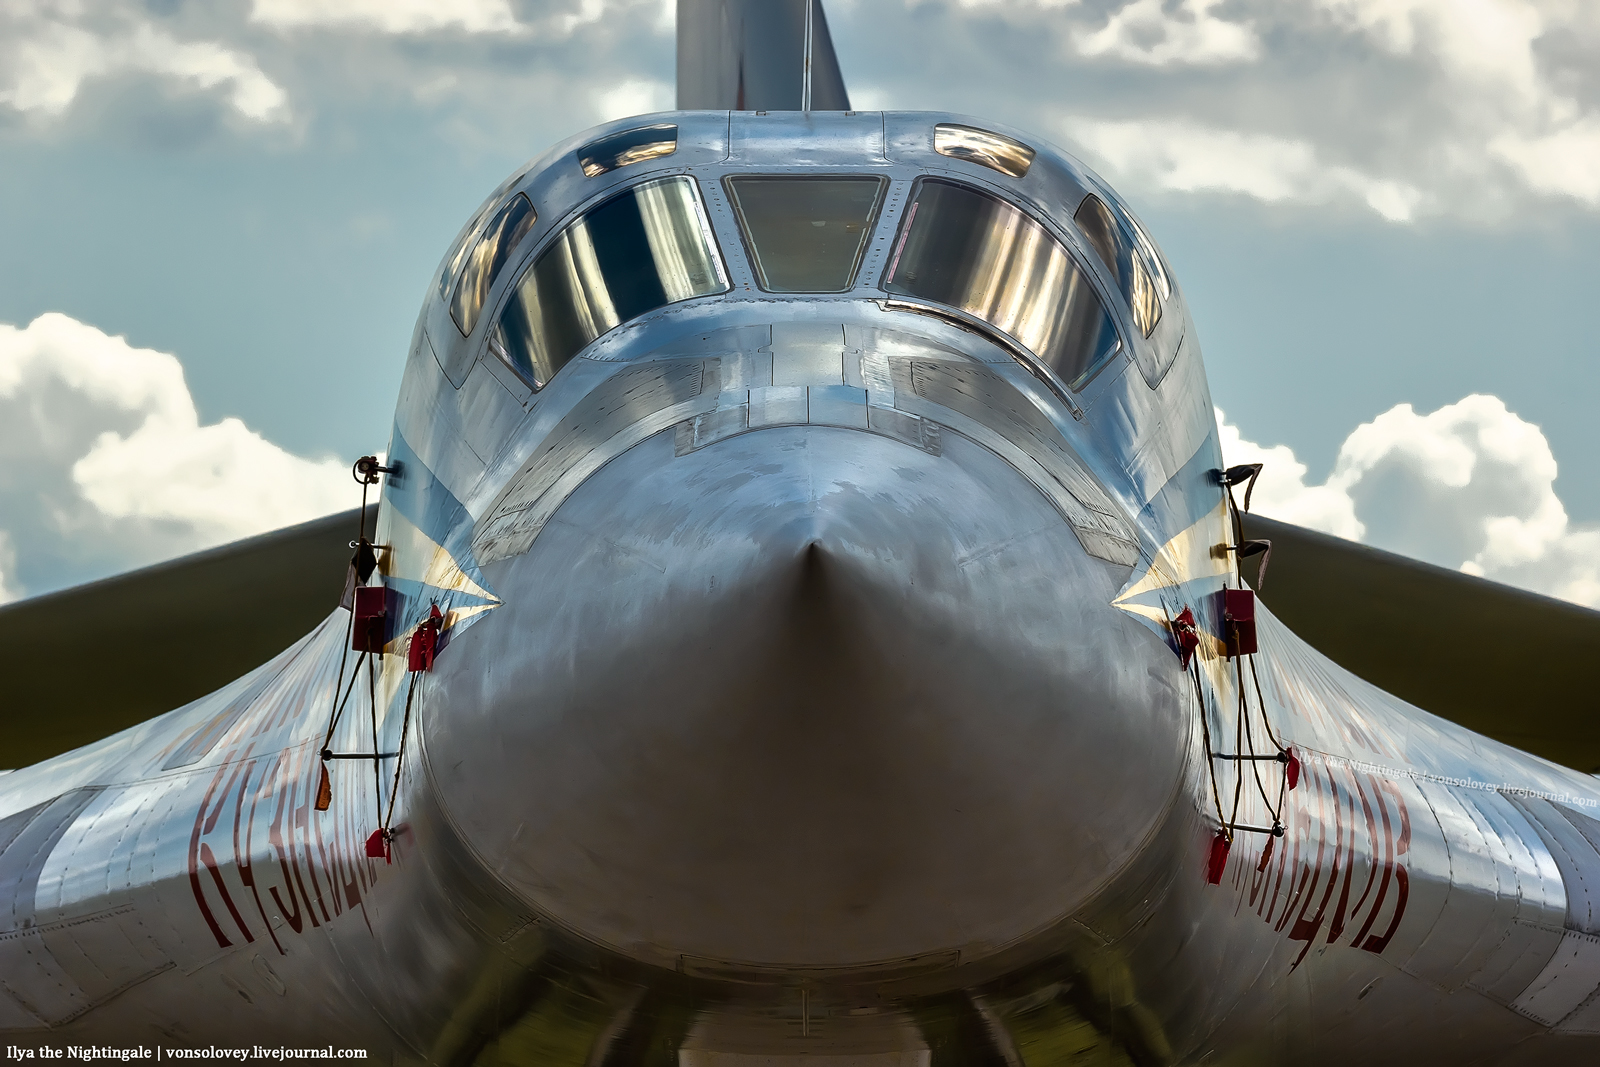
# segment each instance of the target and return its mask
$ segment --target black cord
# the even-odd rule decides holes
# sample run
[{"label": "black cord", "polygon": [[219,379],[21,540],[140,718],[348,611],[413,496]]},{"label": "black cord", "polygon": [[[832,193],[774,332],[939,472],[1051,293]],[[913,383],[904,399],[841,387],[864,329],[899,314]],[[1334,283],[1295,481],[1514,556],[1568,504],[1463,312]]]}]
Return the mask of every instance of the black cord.
[{"label": "black cord", "polygon": [[377,725],[375,675],[372,659],[368,659],[369,697],[373,743],[373,763],[375,790],[375,813],[381,821],[383,810],[382,806],[380,762],[381,758]]},{"label": "black cord", "polygon": [[420,672],[412,672],[408,688],[405,708],[402,725],[402,735],[398,755],[394,782],[387,812],[381,827],[387,840],[400,784],[409,732],[409,722],[414,692]]},{"label": "black cord", "polygon": [[[336,702],[335,710],[326,733],[322,750],[324,754],[328,753],[332,738],[344,710],[353,691],[354,686],[359,675],[361,666],[368,655],[364,650],[352,671],[349,687],[345,689],[344,699],[340,701],[338,695],[339,686],[336,682],[335,698]],[[342,682],[342,665],[340,682]],[[325,754],[324,761],[328,758]]]},{"label": "black cord", "polygon": [[[1238,822],[1238,814],[1242,791],[1242,772],[1243,768],[1239,766],[1239,761],[1235,760],[1235,795],[1233,799],[1232,812],[1229,822],[1230,827]],[[1236,715],[1236,728],[1235,751],[1240,750],[1244,732],[1244,709],[1242,701]]]},{"label": "black cord", "polygon": [[1232,831],[1223,815],[1220,800],[1220,794],[1216,778],[1215,761],[1211,758],[1214,751],[1209,731],[1208,713],[1199,676],[1198,655],[1191,660],[1189,672],[1194,683],[1206,750],[1208,771],[1213,799],[1219,824],[1231,843]]},{"label": "black cord", "polygon": [[[1281,822],[1280,814],[1281,804],[1277,811],[1266,792],[1259,773],[1259,761],[1255,759],[1256,753],[1253,740],[1253,732],[1250,727],[1250,717],[1248,713],[1246,692],[1243,681],[1242,663],[1237,663],[1236,668],[1236,675],[1239,687],[1239,698],[1243,712],[1246,738],[1249,746],[1248,751],[1252,758],[1251,765],[1256,786],[1275,824]],[[1263,719],[1265,722],[1264,707],[1263,709]]]},{"label": "black cord", "polygon": [[1253,655],[1250,659],[1251,672],[1258,701],[1261,708],[1263,723],[1269,738],[1281,754],[1287,754],[1288,748],[1277,736],[1273,730],[1268,715],[1254,658]]}]

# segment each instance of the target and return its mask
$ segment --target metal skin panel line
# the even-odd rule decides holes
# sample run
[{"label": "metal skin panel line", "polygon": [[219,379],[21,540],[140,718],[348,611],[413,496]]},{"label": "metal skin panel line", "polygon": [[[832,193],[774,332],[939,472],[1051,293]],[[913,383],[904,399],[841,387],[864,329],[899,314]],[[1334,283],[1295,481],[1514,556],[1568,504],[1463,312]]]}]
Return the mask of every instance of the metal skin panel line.
[{"label": "metal skin panel line", "polygon": [[[830,45],[811,73],[814,111],[686,110],[615,121],[574,136],[512,175],[468,222],[429,289],[407,359],[376,523],[382,654],[351,651],[351,614],[336,606],[310,633],[249,676],[103,741],[0,776],[0,1026],[9,1041],[362,1046],[396,1064],[735,1067],[1054,1067],[1059,1064],[1591,1063],[1600,1048],[1600,952],[1592,899],[1600,872],[1597,780],[1479,736],[1367,683],[1300,640],[1261,599],[1246,631],[1219,595],[1243,582],[1200,349],[1181,287],[1120,197],[1080,162],[1026,133],[942,112],[849,112]],[[767,34],[749,4],[683,3],[691,24],[720,19],[682,100],[737,91],[750,33],[790,57],[794,20]],[[821,219],[768,195],[727,203],[730,177],[886,179]],[[831,291],[794,292],[811,256]],[[788,93],[786,76],[741,91]],[[436,625],[436,659],[413,654]]]}]

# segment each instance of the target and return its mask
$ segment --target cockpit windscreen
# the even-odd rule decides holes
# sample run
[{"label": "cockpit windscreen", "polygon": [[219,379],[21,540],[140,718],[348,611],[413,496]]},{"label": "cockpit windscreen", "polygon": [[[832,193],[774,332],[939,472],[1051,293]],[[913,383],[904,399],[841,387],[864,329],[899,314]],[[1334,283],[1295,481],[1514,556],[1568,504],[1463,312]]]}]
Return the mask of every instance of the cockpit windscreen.
[{"label": "cockpit windscreen", "polygon": [[490,338],[490,349],[540,389],[576,353],[616,325],[670,303],[726,291],[728,285],[694,181],[686,176],[646,181],[599,205],[569,225],[537,258],[515,288]]},{"label": "cockpit windscreen", "polygon": [[883,177],[858,175],[825,177],[752,176],[727,178],[727,184],[761,288],[774,292],[841,292],[851,288],[887,182]]},{"label": "cockpit windscreen", "polygon": [[[1106,204],[1097,196],[1091,193],[1085,197],[1075,215],[1075,221],[1120,287],[1128,301],[1136,325],[1144,337],[1150,337],[1162,315],[1161,296],[1146,264],[1145,253],[1128,229],[1120,225]],[[1164,284],[1164,276],[1158,275]]]},{"label": "cockpit windscreen", "polygon": [[492,218],[470,253],[460,265],[459,277],[450,306],[451,315],[463,335],[469,335],[473,329],[483,304],[499,273],[518,244],[536,222],[537,215],[526,195],[519,193],[509,199]]},{"label": "cockpit windscreen", "polygon": [[1022,343],[1072,389],[1081,388],[1120,347],[1116,329],[1083,271],[1073,261],[1063,246],[1038,223],[1013,205],[971,187],[937,179],[923,179],[908,209],[883,286],[890,292],[950,305],[995,327]]}]

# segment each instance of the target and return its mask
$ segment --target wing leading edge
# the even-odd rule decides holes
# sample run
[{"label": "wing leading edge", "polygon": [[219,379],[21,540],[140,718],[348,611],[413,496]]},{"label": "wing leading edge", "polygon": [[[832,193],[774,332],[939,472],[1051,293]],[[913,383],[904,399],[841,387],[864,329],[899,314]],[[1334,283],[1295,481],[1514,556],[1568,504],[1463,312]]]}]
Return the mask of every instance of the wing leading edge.
[{"label": "wing leading edge", "polygon": [[0,741],[0,767],[17,768],[83,746],[195,700],[257,667],[310,631],[337,603],[351,552],[349,542],[358,525],[354,509],[96,582],[0,607],[0,649],[4,649],[5,726]]},{"label": "wing leading edge", "polygon": [[[352,510],[109,579],[0,607],[0,648],[5,648],[7,712],[0,767],[24,766],[94,741],[201,697],[261,664],[313,628],[337,601],[356,518]],[[1274,541],[1265,601],[1298,635],[1347,669],[1419,707],[1487,736],[1578,770],[1600,772],[1600,701],[1589,660],[1600,643],[1600,613],[1256,515],[1245,517],[1246,535]]]}]

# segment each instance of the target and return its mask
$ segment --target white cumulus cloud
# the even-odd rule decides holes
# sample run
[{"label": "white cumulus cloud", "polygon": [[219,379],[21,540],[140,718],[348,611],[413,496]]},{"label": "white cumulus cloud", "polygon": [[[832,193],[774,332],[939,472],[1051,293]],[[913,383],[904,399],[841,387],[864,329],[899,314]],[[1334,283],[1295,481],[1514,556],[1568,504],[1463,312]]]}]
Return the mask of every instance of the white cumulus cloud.
[{"label": "white cumulus cloud", "polygon": [[1331,475],[1321,484],[1307,483],[1307,469],[1287,446],[1264,447],[1248,440],[1217,411],[1224,456],[1229,463],[1264,462],[1253,508],[1270,516],[1593,607],[1600,607],[1600,530],[1575,528],[1554,488],[1558,465],[1542,430],[1511,412],[1498,397],[1475,394],[1425,415],[1402,403],[1357,427],[1342,444]]},{"label": "white cumulus cloud", "polygon": [[185,41],[138,17],[127,15],[105,22],[88,20],[78,4],[33,5],[13,2],[0,5],[0,104],[36,118],[51,119],[66,111],[87,80],[135,72],[166,77],[202,90],[223,89],[230,106],[245,118],[255,122],[278,122],[289,118],[287,93],[263,73],[251,55],[212,40]]},{"label": "white cumulus cloud", "polygon": [[1080,30],[1073,35],[1078,52],[1086,56],[1105,56],[1157,67],[1172,64],[1209,65],[1252,61],[1259,56],[1260,43],[1251,24],[1226,21],[1210,13],[1222,0],[1185,0],[1171,11],[1161,0],[1136,0],[1112,14],[1102,28],[1092,31]]},{"label": "white cumulus cloud", "polygon": [[495,33],[514,32],[520,28],[507,0],[253,0],[251,20],[281,29],[346,25],[363,26],[393,34],[413,34],[445,29],[453,29],[470,33]]},{"label": "white cumulus cloud", "polygon": [[1506,131],[1495,136],[1489,144],[1490,151],[1517,171],[1529,187],[1544,193],[1569,196],[1593,205],[1600,205],[1600,117],[1586,117],[1551,132],[1531,135],[1516,131]]},{"label": "white cumulus cloud", "polygon": [[1369,175],[1319,159],[1316,148],[1309,142],[1173,122],[1108,122],[1079,118],[1064,123],[1068,134],[1106,164],[1112,175],[1142,184],[1187,193],[1209,191],[1242,194],[1265,202],[1290,201],[1327,202],[1354,197],[1389,221],[1408,221],[1423,197],[1419,190],[1407,184]]},{"label": "white cumulus cloud", "polygon": [[[1188,200],[1228,192],[1286,205],[1367,209],[1396,224],[1445,215],[1474,224],[1525,219],[1531,207],[1600,209],[1600,81],[1591,74],[1600,40],[1600,4],[1555,0],[1097,0],[1045,6],[1034,0],[903,0],[919,11],[914,34],[900,31],[909,20],[884,14],[870,17],[878,46],[870,72],[874,97],[910,107],[946,82],[916,51],[961,54],[964,91],[984,102],[967,106],[952,92],[937,97],[953,110],[994,110],[1022,128],[1061,129],[1095,154],[1119,180]],[[864,20],[867,4],[844,7],[848,14]]]},{"label": "white cumulus cloud", "polygon": [[[1552,95],[1538,66],[1533,47],[1551,26],[1537,4],[1523,0],[1316,0],[1317,4],[1354,32],[1361,33],[1392,54],[1429,56],[1461,84],[1472,84],[1485,89],[1504,104],[1517,106],[1569,108]],[[1557,26],[1566,20],[1558,17],[1554,21]]]},{"label": "white cumulus cloud", "polygon": [[21,328],[0,323],[0,600],[23,592],[17,560],[55,561],[59,568],[110,572],[255,534],[354,505],[347,465],[335,459],[312,460],[290,454],[233,418],[202,424],[176,356],[139,347],[59,313],[47,313]]},{"label": "white cumulus cloud", "polygon": [[597,105],[599,120],[604,121],[670,109],[674,106],[674,88],[663,82],[652,80],[631,79],[599,94]]},{"label": "white cumulus cloud", "polygon": [[5,531],[0,531],[0,604],[17,598],[21,595],[19,588],[14,588],[11,576],[14,572],[16,561],[15,551],[12,547],[9,535]]},{"label": "white cumulus cloud", "polygon": [[1308,467],[1297,459],[1292,449],[1285,445],[1263,446],[1244,439],[1237,427],[1227,422],[1223,412],[1217,409],[1221,449],[1228,465],[1261,462],[1263,467],[1251,495],[1251,509],[1278,519],[1352,540],[1361,540],[1366,530],[1355,514],[1354,502],[1342,488],[1334,485],[1307,485]]}]

